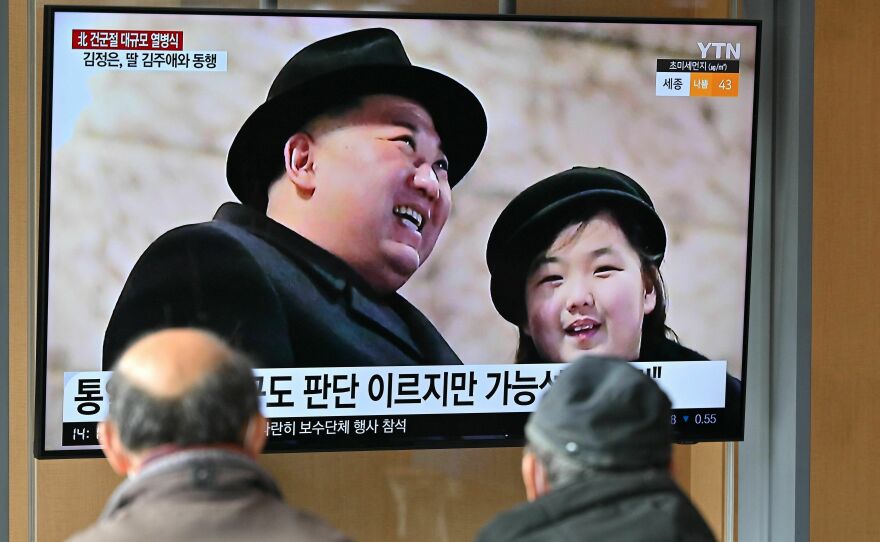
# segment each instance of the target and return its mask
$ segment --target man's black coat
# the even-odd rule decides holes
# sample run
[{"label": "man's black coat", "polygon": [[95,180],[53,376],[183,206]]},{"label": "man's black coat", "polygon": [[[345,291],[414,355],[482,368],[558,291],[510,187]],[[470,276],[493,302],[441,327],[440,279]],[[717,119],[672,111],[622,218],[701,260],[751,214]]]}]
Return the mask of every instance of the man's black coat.
[{"label": "man's black coat", "polygon": [[261,213],[242,205],[227,203],[219,209],[212,222],[179,227],[161,236],[144,252],[128,278],[110,320],[103,344],[103,368],[108,371],[127,345],[145,333],[162,328],[192,326],[214,331],[237,347],[254,356],[259,367],[381,366],[385,365],[462,364],[456,355],[430,322],[418,310],[397,294],[377,296],[360,276],[338,258]]},{"label": "man's black coat", "polygon": [[688,498],[664,470],[644,470],[628,472],[594,472],[579,480],[554,488],[534,501],[523,504],[500,514],[481,530],[476,538],[477,542],[578,542],[585,541],[610,542],[713,542],[714,538],[708,526]]}]

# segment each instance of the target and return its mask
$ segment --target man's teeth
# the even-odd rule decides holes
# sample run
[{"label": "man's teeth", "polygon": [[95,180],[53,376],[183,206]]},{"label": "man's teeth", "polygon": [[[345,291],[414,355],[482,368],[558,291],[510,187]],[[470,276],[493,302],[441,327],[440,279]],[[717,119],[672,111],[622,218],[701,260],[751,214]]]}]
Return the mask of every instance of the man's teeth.
[{"label": "man's teeth", "polygon": [[572,327],[571,330],[574,333],[578,333],[583,331],[592,330],[595,326],[595,324],[587,324],[583,325],[580,325]]},{"label": "man's teeth", "polygon": [[418,211],[406,206],[395,206],[393,210],[394,214],[408,221],[414,225],[416,230],[421,231],[423,223],[423,216]]}]

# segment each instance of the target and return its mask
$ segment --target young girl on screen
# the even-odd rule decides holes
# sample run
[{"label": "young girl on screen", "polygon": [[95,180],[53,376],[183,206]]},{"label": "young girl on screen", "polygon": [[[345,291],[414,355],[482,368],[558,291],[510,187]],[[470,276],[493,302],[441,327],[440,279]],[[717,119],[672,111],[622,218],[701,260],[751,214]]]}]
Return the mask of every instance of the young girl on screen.
[{"label": "young girl on screen", "polygon": [[665,229],[648,195],[638,183],[619,172],[602,168],[575,167],[536,183],[517,196],[503,211],[492,230],[487,249],[493,303],[501,315],[519,328],[519,344],[516,359],[518,363],[569,362],[585,354],[610,356],[628,360],[675,361],[708,359],[702,355],[679,344],[666,324],[666,300],[660,269],[666,246]]},{"label": "young girl on screen", "polygon": [[[576,167],[540,181],[516,196],[500,214],[491,232],[487,248],[487,261],[491,276],[491,298],[500,315],[520,329],[516,363],[570,362],[584,355],[603,355],[631,361],[686,361],[707,360],[705,356],[680,344],[674,332],[666,324],[666,297],[660,269],[666,250],[666,231],[646,191],[636,181],[619,172],[603,168]],[[741,382],[727,374],[724,412],[719,433],[730,438],[740,431]]]}]

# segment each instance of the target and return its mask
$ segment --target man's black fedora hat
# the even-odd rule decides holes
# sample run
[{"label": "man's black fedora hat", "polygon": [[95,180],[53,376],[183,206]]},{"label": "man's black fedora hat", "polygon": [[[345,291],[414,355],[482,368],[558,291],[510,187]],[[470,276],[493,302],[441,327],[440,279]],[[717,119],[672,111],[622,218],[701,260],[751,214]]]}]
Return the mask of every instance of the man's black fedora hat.
[{"label": "man's black fedora hat", "polygon": [[449,183],[454,186],[474,164],[485,142],[487,130],[486,115],[477,97],[463,85],[441,73],[412,65],[397,35],[387,28],[372,28],[345,33],[312,43],[295,54],[280,71],[270,88],[266,101],[251,114],[234,139],[227,157],[227,180],[234,193],[244,203],[263,210],[267,204],[267,188],[283,169],[283,146],[286,140],[309,120],[331,108],[344,105],[359,97],[374,94],[398,95],[418,102],[431,115],[449,161]]},{"label": "man's black fedora hat", "polygon": [[640,225],[643,247],[638,247],[646,252],[658,267],[662,261],[666,246],[665,229],[647,192],[633,179],[617,171],[599,167],[593,168],[577,166],[539,181],[516,196],[501,213],[491,231],[487,246],[486,258],[491,277],[490,289],[493,303],[502,317],[516,325],[523,324],[525,285],[529,266],[539,251],[546,249],[558,233],[572,221],[584,219],[586,214],[604,209],[617,210]]}]

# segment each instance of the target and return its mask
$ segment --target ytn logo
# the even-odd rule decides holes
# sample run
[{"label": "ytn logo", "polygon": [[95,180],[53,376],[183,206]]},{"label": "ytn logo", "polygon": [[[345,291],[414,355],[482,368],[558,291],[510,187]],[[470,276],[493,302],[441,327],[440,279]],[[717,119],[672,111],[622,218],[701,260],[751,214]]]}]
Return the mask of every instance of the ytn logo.
[{"label": "ytn logo", "polygon": [[697,42],[701,52],[701,58],[706,59],[710,49],[715,48],[715,59],[722,59],[722,49],[725,49],[725,58],[728,60],[740,60],[740,54],[741,44],[737,43],[733,44],[729,43],[718,43],[710,42],[705,44],[701,42]]}]

